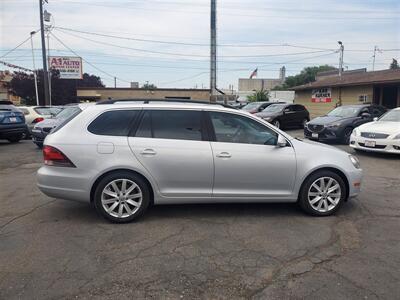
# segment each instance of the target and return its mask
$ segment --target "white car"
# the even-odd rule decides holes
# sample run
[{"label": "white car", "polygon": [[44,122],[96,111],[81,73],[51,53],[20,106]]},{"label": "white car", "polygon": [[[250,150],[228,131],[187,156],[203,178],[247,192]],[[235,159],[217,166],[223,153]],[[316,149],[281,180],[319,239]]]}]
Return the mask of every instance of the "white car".
[{"label": "white car", "polygon": [[370,122],[362,125],[354,129],[350,138],[350,147],[351,147],[357,150],[361,150],[377,152],[394,153],[400,154],[400,106],[388,112],[378,119],[374,119],[374,122]]},{"label": "white car", "polygon": [[18,109],[19,109],[24,113],[26,122],[27,125],[29,130],[29,134],[31,134],[32,130],[35,125],[36,124],[44,120],[52,117],[62,110],[62,109],[63,108],[54,106],[55,107],[43,106],[19,106]]}]

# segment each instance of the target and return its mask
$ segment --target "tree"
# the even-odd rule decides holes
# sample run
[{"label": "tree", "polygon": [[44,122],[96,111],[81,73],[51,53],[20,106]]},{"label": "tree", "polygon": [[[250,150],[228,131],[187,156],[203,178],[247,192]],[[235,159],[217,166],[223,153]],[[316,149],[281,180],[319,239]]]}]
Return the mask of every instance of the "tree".
[{"label": "tree", "polygon": [[394,58],[393,58],[391,63],[390,65],[390,69],[400,69],[400,67],[397,60]]},{"label": "tree", "polygon": [[327,65],[322,65],[320,66],[306,67],[299,74],[292,76],[288,76],[283,84],[274,88],[273,90],[286,90],[292,87],[305,84],[311,82],[315,81],[316,74],[320,72],[333,70],[337,69],[335,67]]},{"label": "tree", "polygon": [[259,91],[254,91],[254,94],[250,95],[247,96],[247,100],[250,102],[254,102],[267,101],[269,100],[269,92],[266,90],[257,90]]},{"label": "tree", "polygon": [[[51,70],[51,87],[52,105],[60,105],[77,102],[77,98],[76,91],[78,87],[105,87],[100,78],[101,77],[84,73],[82,79],[73,80],[71,79],[60,79],[58,70]],[[22,98],[26,105],[36,105],[34,78],[33,74],[28,74],[24,72],[14,72],[13,78],[8,85],[11,93]],[[44,95],[43,70],[38,70],[38,91],[40,102],[43,105]]]},{"label": "tree", "polygon": [[146,83],[141,87],[144,89],[150,90],[154,90],[157,89],[157,86],[153,84],[149,84],[148,82]]}]

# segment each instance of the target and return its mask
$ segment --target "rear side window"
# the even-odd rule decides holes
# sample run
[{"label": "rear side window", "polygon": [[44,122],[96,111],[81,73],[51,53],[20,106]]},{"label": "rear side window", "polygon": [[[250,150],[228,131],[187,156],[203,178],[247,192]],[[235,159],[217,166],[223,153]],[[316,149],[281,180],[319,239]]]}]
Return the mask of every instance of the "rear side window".
[{"label": "rear side window", "polygon": [[136,137],[150,137],[162,139],[192,140],[202,141],[202,121],[201,123],[202,116],[201,112],[197,111],[171,110],[154,110],[152,111],[146,111],[144,114],[140,124],[136,133]]},{"label": "rear side window", "polygon": [[97,117],[88,127],[88,131],[94,134],[98,135],[121,136],[127,136],[131,127],[131,125],[140,112],[136,110],[116,110],[106,112]]}]

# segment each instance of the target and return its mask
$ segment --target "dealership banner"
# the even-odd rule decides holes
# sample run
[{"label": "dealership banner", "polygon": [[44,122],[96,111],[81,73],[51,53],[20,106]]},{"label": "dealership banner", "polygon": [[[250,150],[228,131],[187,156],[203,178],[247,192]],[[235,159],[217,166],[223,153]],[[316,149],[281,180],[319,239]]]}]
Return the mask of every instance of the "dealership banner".
[{"label": "dealership banner", "polygon": [[332,101],[331,92],[331,88],[323,88],[319,89],[314,89],[312,90],[312,94],[311,101],[314,103],[328,103]]},{"label": "dealership banner", "polygon": [[52,69],[58,70],[60,74],[60,79],[82,79],[82,61],[81,57],[76,57],[56,56],[49,56],[49,67]]}]

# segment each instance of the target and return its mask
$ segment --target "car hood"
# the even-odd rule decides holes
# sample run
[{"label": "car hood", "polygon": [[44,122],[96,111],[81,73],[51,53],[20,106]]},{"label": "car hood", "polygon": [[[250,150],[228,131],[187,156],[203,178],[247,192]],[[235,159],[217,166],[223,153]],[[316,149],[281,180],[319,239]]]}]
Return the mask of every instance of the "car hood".
[{"label": "car hood", "polygon": [[370,122],[362,125],[358,127],[359,130],[363,132],[370,132],[387,134],[391,135],[400,133],[400,122],[379,121],[373,121],[375,122]]},{"label": "car hood", "polygon": [[348,118],[333,116],[320,116],[322,117],[318,117],[310,121],[308,124],[315,125],[325,125],[333,123],[341,122],[347,120],[353,119],[357,117],[346,117]]},{"label": "car hood", "polygon": [[48,118],[50,119],[46,119],[38,123],[33,127],[37,128],[51,128],[57,126],[63,120],[54,118]]}]

